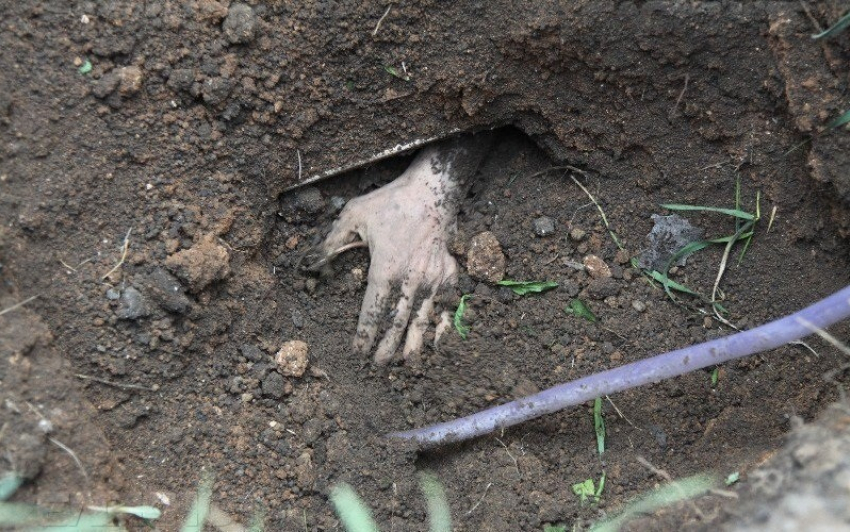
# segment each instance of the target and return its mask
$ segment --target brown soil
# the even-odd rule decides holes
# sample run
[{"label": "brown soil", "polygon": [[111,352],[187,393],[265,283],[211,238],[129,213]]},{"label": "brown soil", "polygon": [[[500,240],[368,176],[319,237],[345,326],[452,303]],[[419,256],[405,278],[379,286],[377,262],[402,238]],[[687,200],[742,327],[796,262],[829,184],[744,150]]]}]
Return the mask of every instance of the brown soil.
[{"label": "brown soil", "polygon": [[[0,317],[0,431],[3,465],[33,476],[15,498],[45,504],[161,504],[157,491],[171,498],[159,529],[176,530],[203,470],[215,473],[215,503],[243,522],[262,507],[268,530],[340,529],[326,496],[334,484],[348,481],[371,504],[383,530],[425,530],[425,511],[415,472],[430,469],[445,485],[457,530],[541,530],[545,523],[583,524],[614,511],[660,482],[638,455],[677,478],[701,471],[746,471],[779,446],[793,416],[811,420],[839,395],[827,373],[844,363],[839,353],[816,338],[810,342],[818,355],[794,345],[721,367],[716,387],[706,371],[618,395],[605,404],[608,450],[598,457],[589,404],[465,444],[419,454],[382,439],[384,433],[454,418],[555,384],[730,332],[716,321],[670,301],[627,263],[644,248],[659,202],[731,206],[738,179],[746,209],[759,192],[764,219],[776,207],[772,229],[763,221],[743,261],[734,260],[722,283],[732,321],[743,329],[786,314],[849,284],[850,137],[843,131],[817,133],[846,107],[848,35],[823,43],[808,36],[842,14],[830,1],[805,11],[800,3],[609,3],[425,2],[401,5],[383,4],[348,2],[252,2],[253,11],[223,1],[150,1],[2,2],[0,14],[0,310],[34,295],[38,298]],[[349,349],[369,263],[365,251],[349,252],[336,266],[337,275],[319,281],[295,270],[298,258],[336,215],[334,197],[350,199],[398,175],[410,157],[402,156],[289,193],[284,190],[334,168],[355,163],[402,142],[491,127],[504,127],[459,215],[459,248],[485,229],[494,233],[506,254],[508,278],[558,281],[559,289],[523,299],[462,275],[458,293],[472,293],[468,341],[457,337],[406,362],[378,368]],[[721,250],[705,250],[676,272],[675,280],[709,293]],[[289,339],[308,343],[311,368],[301,377],[282,376],[273,355]],[[576,166],[630,255],[619,252],[588,199],[562,171],[541,172],[562,165]],[[729,512],[682,513],[647,526],[665,529],[699,528]],[[606,472],[602,502],[581,507],[570,486]],[[592,253],[608,263],[614,277],[598,282],[571,266]],[[720,215],[688,217],[710,236],[729,234],[733,223]],[[562,312],[575,296],[585,301],[600,320],[592,324]],[[545,214],[556,222],[553,236],[536,237],[532,221]],[[73,450],[81,466],[52,439]],[[832,332],[847,340],[847,324]]]}]

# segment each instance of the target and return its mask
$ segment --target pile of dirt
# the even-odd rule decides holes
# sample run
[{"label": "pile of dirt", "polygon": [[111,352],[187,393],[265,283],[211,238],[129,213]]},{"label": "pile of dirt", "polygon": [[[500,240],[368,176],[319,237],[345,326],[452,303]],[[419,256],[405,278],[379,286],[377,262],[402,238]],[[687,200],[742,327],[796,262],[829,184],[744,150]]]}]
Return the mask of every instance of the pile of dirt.
[{"label": "pile of dirt", "polygon": [[[746,470],[780,444],[793,418],[812,419],[837,397],[836,385],[822,375],[844,364],[840,354],[820,341],[781,349],[721,367],[715,376],[701,372],[606,399],[607,450],[598,455],[589,405],[465,444],[420,454],[384,440],[385,433],[453,418],[584,375],[730,332],[718,320],[672,302],[629,262],[644,250],[661,202],[732,207],[739,182],[743,208],[763,215],[744,259],[735,258],[721,284],[732,323],[743,329],[787,314],[848,284],[849,137],[842,131],[819,133],[824,123],[844,110],[847,35],[823,43],[808,36],[840,15],[835,3],[610,3],[421,2],[412,5],[341,2],[86,1],[62,5],[20,1],[0,7],[0,180],[0,309],[37,295],[22,308],[0,315],[1,445],[30,478],[15,499],[54,504],[169,504],[159,528],[175,529],[204,470],[214,472],[216,503],[245,523],[255,507],[265,508],[268,530],[333,530],[340,525],[326,499],[331,485],[348,481],[369,501],[383,529],[424,529],[425,507],[415,472],[430,469],[445,485],[457,530],[540,530],[546,523],[588,523],[654,487],[658,478],[635,459],[638,455],[677,478],[701,471]],[[292,186],[414,140],[501,126],[497,145],[461,208],[456,249],[461,254],[476,236],[489,231],[501,247],[508,279],[556,281],[558,289],[523,297],[463,272],[455,298],[469,293],[468,340],[457,335],[405,362],[377,368],[350,348],[369,265],[365,251],[351,251],[337,262],[332,278],[307,277],[295,268],[302,254],[325,230],[345,202],[398,176],[411,159],[403,155],[286,193]],[[707,294],[714,281],[722,250],[708,248],[674,271],[674,280]],[[728,235],[735,223],[720,214],[687,216],[707,237]],[[581,504],[571,486],[606,473],[605,491],[597,504]],[[625,251],[619,249],[589,198],[569,179],[568,172],[582,182],[604,211]],[[707,519],[679,513],[665,528],[703,527]],[[598,317],[594,323],[563,311],[578,298]],[[284,345],[299,347],[284,368],[274,359]],[[847,339],[846,323],[833,332]]]}]

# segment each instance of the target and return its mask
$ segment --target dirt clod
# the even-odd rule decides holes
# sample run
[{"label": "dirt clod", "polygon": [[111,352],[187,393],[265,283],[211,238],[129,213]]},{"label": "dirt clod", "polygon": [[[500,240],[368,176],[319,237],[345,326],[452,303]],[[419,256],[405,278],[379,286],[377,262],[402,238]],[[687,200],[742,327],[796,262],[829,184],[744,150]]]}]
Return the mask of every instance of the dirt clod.
[{"label": "dirt clod", "polygon": [[228,250],[217,242],[216,236],[212,234],[206,234],[199,242],[188,249],[176,253],[166,258],[166,265],[172,272],[189,285],[190,291],[196,293],[201,291],[212,283],[226,278],[230,273],[229,262],[230,258]]},{"label": "dirt clod", "polygon": [[494,234],[488,231],[477,234],[471,240],[467,257],[467,268],[470,276],[474,279],[494,284],[502,280],[505,273],[505,258],[498,240]]},{"label": "dirt clod", "polygon": [[222,27],[229,42],[233,44],[244,44],[249,42],[254,39],[256,23],[256,17],[252,8],[245,4],[236,3],[231,5],[225,19]]},{"label": "dirt clod", "polygon": [[308,357],[309,348],[307,343],[299,340],[291,340],[284,344],[275,356],[275,362],[277,363],[279,371],[285,376],[294,377],[301,377],[306,370],[309,362]]}]

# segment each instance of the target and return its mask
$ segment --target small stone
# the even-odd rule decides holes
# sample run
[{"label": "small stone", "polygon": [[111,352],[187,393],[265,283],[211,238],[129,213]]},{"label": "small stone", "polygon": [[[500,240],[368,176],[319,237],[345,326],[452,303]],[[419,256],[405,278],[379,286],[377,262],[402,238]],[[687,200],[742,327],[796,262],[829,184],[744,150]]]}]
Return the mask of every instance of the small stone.
[{"label": "small stone", "polygon": [[583,262],[585,269],[590,276],[595,279],[606,278],[611,277],[612,273],[609,267],[602,259],[595,255],[588,255],[584,257]]},{"label": "small stone", "polygon": [[239,348],[242,355],[249,361],[254,362],[258,362],[264,359],[264,355],[260,348],[252,344],[243,344]]},{"label": "small stone", "polygon": [[118,308],[116,312],[118,319],[135,320],[148,315],[149,312],[143,296],[135,287],[127,287],[120,295]]},{"label": "small stone", "polygon": [[533,221],[533,226],[534,232],[537,236],[544,237],[553,234],[555,230],[554,221],[552,218],[545,216],[541,216]]},{"label": "small stone", "polygon": [[643,313],[646,309],[646,305],[644,302],[637,300],[633,300],[631,304],[632,304],[633,309],[637,311]]},{"label": "small stone", "polygon": [[254,38],[256,27],[256,17],[252,8],[245,4],[241,4],[237,3],[230,6],[227,16],[224,21],[222,28],[228,41],[232,44],[242,44],[250,42]]},{"label": "small stone", "polygon": [[117,72],[113,71],[103,76],[95,85],[92,91],[95,97],[103,99],[113,93],[120,83],[120,79]]},{"label": "small stone", "polygon": [[251,393],[242,393],[241,398],[242,402],[247,403],[251,402],[254,398],[254,395]]},{"label": "small stone", "polygon": [[620,291],[620,286],[617,282],[610,278],[592,279],[585,289],[587,295],[590,299],[602,301],[618,295]]},{"label": "small stone", "polygon": [[120,94],[124,96],[135,94],[141,89],[143,77],[142,70],[137,66],[126,66],[128,67],[123,67],[118,70],[118,77],[120,81],[118,89]]},{"label": "small stone", "polygon": [[582,241],[586,237],[586,233],[583,229],[577,228],[573,228],[569,233],[570,239],[576,242]]},{"label": "small stone", "polygon": [[229,95],[234,83],[232,80],[222,77],[208,78],[203,84],[201,89],[201,93],[205,102],[212,105],[216,105],[224,101]]},{"label": "small stone", "polygon": [[175,69],[170,72],[166,85],[173,90],[177,90],[188,91],[191,87],[194,81],[195,77],[194,71],[191,69]]},{"label": "small stone", "polygon": [[225,4],[223,4],[215,0],[200,0],[194,5],[195,9],[195,19],[200,22],[205,22],[218,23],[227,16],[228,10]]},{"label": "small stone", "polygon": [[261,388],[263,395],[271,397],[275,399],[279,399],[292,392],[292,387],[279,373],[272,371],[264,378],[261,384]]},{"label": "small stone", "polygon": [[120,295],[121,295],[120,291],[114,288],[111,288],[106,291],[106,298],[113,301],[119,299]]},{"label": "small stone", "polygon": [[199,292],[214,282],[222,280],[230,274],[228,249],[217,243],[215,234],[208,234],[192,247],[169,256],[165,261],[168,268],[189,285],[190,290],[195,293]]},{"label": "small stone", "polygon": [[308,344],[299,340],[293,340],[285,343],[277,353],[275,357],[275,362],[277,363],[279,370],[284,376],[295,377],[302,377],[308,366],[308,355],[309,351]]},{"label": "small stone", "polygon": [[472,278],[494,284],[502,280],[505,273],[505,257],[498,241],[493,233],[488,231],[480,233],[472,238],[467,256],[467,270]]},{"label": "small stone", "polygon": [[615,257],[615,262],[622,265],[629,263],[631,259],[629,253],[625,250],[620,249],[616,252]]},{"label": "small stone", "polygon": [[177,279],[162,268],[158,268],[151,274],[145,278],[144,282],[147,289],[146,293],[164,309],[168,311],[180,314],[187,314],[191,309],[192,305],[190,300],[185,294],[183,286]]}]

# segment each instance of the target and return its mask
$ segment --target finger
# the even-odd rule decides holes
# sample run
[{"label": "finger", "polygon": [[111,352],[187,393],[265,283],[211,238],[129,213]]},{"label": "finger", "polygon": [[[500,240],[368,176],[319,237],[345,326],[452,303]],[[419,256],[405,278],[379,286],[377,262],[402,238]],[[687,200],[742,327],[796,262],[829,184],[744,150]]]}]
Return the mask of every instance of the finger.
[{"label": "finger", "polygon": [[411,354],[418,351],[422,348],[424,335],[430,322],[430,315],[434,308],[434,298],[435,292],[432,292],[430,296],[423,301],[415,317],[410,324],[407,333],[405,344],[403,350],[403,357],[406,358]]},{"label": "finger", "polygon": [[396,306],[394,319],[391,326],[379,344],[375,354],[375,362],[382,365],[392,359],[400,344],[403,336],[407,328],[411,312],[411,304],[415,290],[414,283],[408,279],[402,287],[402,295]]},{"label": "finger", "polygon": [[382,317],[389,291],[389,284],[386,279],[381,278],[374,273],[375,268],[371,267],[366,291],[361,308],[357,329],[353,343],[354,349],[361,353],[369,353],[374,345],[378,325]]},{"label": "finger", "polygon": [[440,316],[440,321],[437,325],[435,331],[435,335],[434,344],[435,348],[439,343],[442,337],[447,331],[451,329],[452,323],[452,314],[448,311],[443,311]]}]

